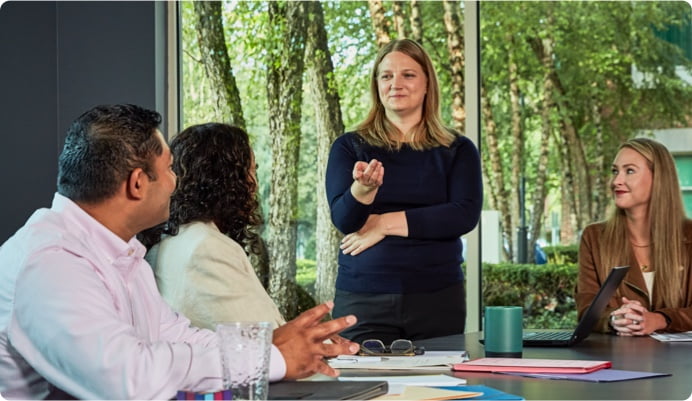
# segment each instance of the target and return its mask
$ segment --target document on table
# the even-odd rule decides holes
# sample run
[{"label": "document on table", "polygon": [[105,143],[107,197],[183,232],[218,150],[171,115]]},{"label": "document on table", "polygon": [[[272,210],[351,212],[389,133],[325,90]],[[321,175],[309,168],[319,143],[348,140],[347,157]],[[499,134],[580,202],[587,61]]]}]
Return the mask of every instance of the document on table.
[{"label": "document on table", "polygon": [[377,397],[376,400],[385,400],[389,401],[398,400],[431,400],[435,401],[440,400],[455,400],[482,396],[483,392],[478,392],[459,390],[452,390],[432,387],[412,386],[406,386],[401,394],[388,394]]},{"label": "document on table", "polygon": [[613,364],[609,361],[573,360],[551,359],[515,358],[480,358],[471,361],[454,365],[452,370],[459,371],[497,372],[501,373],[508,372],[535,373],[569,373],[582,374],[606,368],[610,368]]},{"label": "document on table", "polygon": [[342,369],[376,369],[399,370],[413,369],[418,370],[429,370],[446,371],[450,370],[452,365],[469,360],[468,355],[465,351],[426,351],[424,355],[408,356],[376,357],[371,356],[341,355],[328,361],[329,365],[333,368]]},{"label": "document on table", "polygon": [[631,380],[656,377],[671,376],[669,373],[662,373],[630,371],[611,369],[603,369],[591,373],[571,374],[543,374],[529,373],[507,372],[503,372],[503,374],[536,378],[540,378],[562,380],[587,381],[590,382],[610,382]]},{"label": "document on table", "polygon": [[467,380],[445,375],[439,374],[437,375],[416,375],[394,376],[347,376],[349,377],[339,376],[338,381],[387,381],[389,388],[388,394],[402,394],[406,386],[456,386],[465,384]]},{"label": "document on table", "polygon": [[686,331],[688,332],[676,333],[652,333],[650,336],[655,339],[662,342],[688,342],[692,341],[692,331]]}]

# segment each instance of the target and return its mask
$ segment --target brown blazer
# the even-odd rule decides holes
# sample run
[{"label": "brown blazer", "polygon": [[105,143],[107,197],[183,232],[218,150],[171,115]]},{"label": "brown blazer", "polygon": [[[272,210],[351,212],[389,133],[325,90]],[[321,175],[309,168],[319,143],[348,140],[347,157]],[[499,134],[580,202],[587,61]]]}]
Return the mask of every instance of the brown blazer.
[{"label": "brown blazer", "polygon": [[[604,229],[604,223],[596,223],[586,227],[583,233],[579,251],[579,268],[576,295],[576,302],[579,319],[581,317],[595,296],[605,277],[600,276],[597,266],[601,264],[600,257],[601,236]],[[637,300],[649,310],[653,311],[649,299],[644,278],[640,269],[631,267],[594,329],[598,332],[613,332],[608,321],[610,313],[622,304],[621,297],[626,297],[632,300]],[[662,313],[670,319],[670,323],[664,330],[670,332],[692,331],[692,256],[690,256],[684,266],[683,283],[683,306],[675,308],[664,308],[654,311]],[[692,220],[686,220],[683,229],[684,246],[688,249],[688,255],[692,255]],[[639,266],[632,251],[629,258],[629,266]],[[654,291],[653,300],[657,299],[658,295]]]}]

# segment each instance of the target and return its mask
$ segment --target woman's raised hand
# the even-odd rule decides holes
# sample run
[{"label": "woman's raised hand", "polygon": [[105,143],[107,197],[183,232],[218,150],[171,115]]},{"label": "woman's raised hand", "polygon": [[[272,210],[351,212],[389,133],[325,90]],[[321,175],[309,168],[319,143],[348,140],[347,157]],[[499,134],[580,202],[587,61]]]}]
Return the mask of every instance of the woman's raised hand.
[{"label": "woman's raised hand", "polygon": [[351,187],[351,191],[356,200],[364,204],[371,204],[374,200],[378,188],[383,184],[384,174],[384,167],[380,161],[373,159],[368,163],[361,161],[357,161],[354,165],[353,171],[352,173],[354,181]]}]

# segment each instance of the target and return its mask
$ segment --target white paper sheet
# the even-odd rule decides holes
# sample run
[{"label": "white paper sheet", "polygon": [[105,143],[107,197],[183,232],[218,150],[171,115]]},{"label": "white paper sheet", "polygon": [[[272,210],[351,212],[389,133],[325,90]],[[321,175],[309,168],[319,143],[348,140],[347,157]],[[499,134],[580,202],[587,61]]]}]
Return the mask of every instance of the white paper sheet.
[{"label": "white paper sheet", "polygon": [[425,370],[437,370],[441,371],[450,370],[452,364],[468,361],[468,354],[464,351],[427,351],[424,355],[408,356],[378,357],[346,355],[341,355],[335,358],[329,360],[329,365],[334,368],[343,369],[385,369],[404,370],[408,369]]},{"label": "white paper sheet", "polygon": [[337,380],[344,381],[387,381],[389,388],[388,394],[401,394],[406,386],[433,386],[437,387],[444,386],[454,386],[466,384],[466,380],[446,375],[439,374],[437,375],[416,375],[394,376],[358,376],[346,377],[340,376]]},{"label": "white paper sheet", "polygon": [[676,333],[652,333],[650,336],[659,341],[664,342],[687,342],[692,341],[692,331],[686,331],[688,332]]}]

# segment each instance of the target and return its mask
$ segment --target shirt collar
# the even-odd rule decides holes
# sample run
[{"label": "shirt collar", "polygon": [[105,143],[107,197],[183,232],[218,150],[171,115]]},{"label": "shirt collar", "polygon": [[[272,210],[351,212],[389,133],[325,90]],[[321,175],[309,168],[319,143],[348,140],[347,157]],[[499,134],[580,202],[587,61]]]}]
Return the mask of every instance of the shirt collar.
[{"label": "shirt collar", "polygon": [[142,258],[146,252],[146,248],[133,236],[128,242],[124,241],[114,233],[90,215],[78,205],[70,199],[58,193],[55,193],[51,209],[56,212],[60,213],[68,222],[71,232],[80,238],[83,243],[87,244],[94,250],[98,250],[111,264],[120,258]]}]

